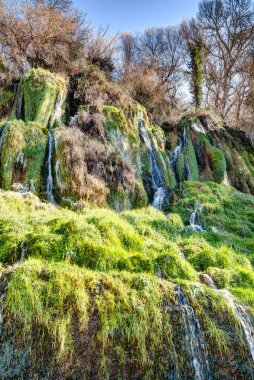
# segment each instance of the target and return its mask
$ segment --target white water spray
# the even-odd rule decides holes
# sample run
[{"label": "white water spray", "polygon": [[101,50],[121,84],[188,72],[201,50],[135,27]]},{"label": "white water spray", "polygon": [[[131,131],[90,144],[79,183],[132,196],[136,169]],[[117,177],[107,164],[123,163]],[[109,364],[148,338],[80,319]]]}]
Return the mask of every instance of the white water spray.
[{"label": "white water spray", "polygon": [[202,209],[201,205],[199,200],[196,200],[195,203],[195,208],[191,215],[190,220],[190,225],[192,229],[196,232],[202,232],[204,231],[201,224],[199,219],[198,216],[198,211],[199,213]]},{"label": "white water spray", "polygon": [[254,363],[254,319],[245,307],[240,304],[238,304],[234,298],[227,290],[223,290],[222,292],[225,297],[234,311],[241,325],[246,338],[246,340]]},{"label": "white water spray", "polygon": [[156,208],[161,210],[163,207],[164,202],[166,195],[165,183],[163,175],[156,158],[154,152],[151,139],[143,121],[141,120],[139,121],[140,133],[142,138],[145,144],[148,154],[150,162],[151,168],[151,173],[153,190],[154,192],[152,205]]},{"label": "white water spray", "polygon": [[187,299],[183,293],[179,285],[177,285],[174,290],[174,292],[177,296],[178,301],[176,307],[179,309],[181,322],[184,332],[184,346],[188,354],[190,360],[189,362],[189,366],[194,372],[194,380],[211,380],[210,368],[208,359],[208,355],[205,344],[204,338],[199,321],[195,315],[193,308],[190,305]]}]

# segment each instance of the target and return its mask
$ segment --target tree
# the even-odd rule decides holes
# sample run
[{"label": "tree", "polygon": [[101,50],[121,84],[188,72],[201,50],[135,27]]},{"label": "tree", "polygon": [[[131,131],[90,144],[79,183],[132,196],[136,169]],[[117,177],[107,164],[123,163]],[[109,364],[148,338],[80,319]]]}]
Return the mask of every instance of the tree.
[{"label": "tree", "polygon": [[246,77],[243,73],[244,63],[250,54],[250,50],[251,42],[254,30],[253,21],[254,19],[253,6],[250,0],[202,0],[199,6],[198,19],[198,24],[203,36],[203,47],[206,53],[205,71],[206,87],[207,91],[206,98],[207,103],[212,104],[216,110],[220,112],[223,117],[229,117],[233,112],[236,116],[236,99],[240,97],[245,97],[246,89]]},{"label": "tree", "polygon": [[193,19],[189,22],[183,22],[181,25],[181,31],[185,44],[185,50],[188,57],[187,64],[190,70],[190,73],[188,73],[190,76],[190,90],[193,96],[193,103],[195,106],[196,110],[201,107],[202,102],[203,98],[203,90],[204,68],[204,52],[202,39],[202,35],[201,35],[195,19]]},{"label": "tree", "polygon": [[183,46],[182,42],[182,38],[178,28],[169,27],[167,28],[149,28],[142,33],[134,35],[128,34],[122,34],[120,48],[122,53],[123,79],[127,84],[131,83],[134,90],[134,98],[136,92],[138,100],[146,98],[147,104],[152,104],[158,106],[158,98],[167,103],[168,106],[174,107],[178,104],[177,97],[183,81],[182,68],[183,57],[182,50]]},{"label": "tree", "polygon": [[89,26],[81,15],[73,11],[65,14],[58,9],[44,5],[28,5],[24,7],[22,15],[16,15],[14,12],[4,9],[0,13],[0,43],[2,50],[5,64],[14,68],[20,76],[26,71],[28,67],[41,67],[55,71],[64,71],[71,72],[75,67],[75,63],[84,50],[84,42],[91,32]]},{"label": "tree", "polygon": [[71,10],[73,5],[73,1],[71,0],[33,0],[33,2],[35,6],[39,5],[40,6],[44,6],[51,9],[58,10],[63,12],[67,12]]}]

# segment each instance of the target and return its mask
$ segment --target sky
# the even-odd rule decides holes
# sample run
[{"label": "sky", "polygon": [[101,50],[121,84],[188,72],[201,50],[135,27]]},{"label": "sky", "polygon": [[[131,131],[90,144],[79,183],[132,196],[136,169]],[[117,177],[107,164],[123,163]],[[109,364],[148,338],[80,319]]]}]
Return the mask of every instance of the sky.
[{"label": "sky", "polygon": [[179,24],[182,20],[190,18],[196,14],[198,7],[199,0],[74,0],[75,7],[81,9],[87,13],[88,19],[95,28],[109,26],[112,33],[141,31],[150,26],[166,26]]}]

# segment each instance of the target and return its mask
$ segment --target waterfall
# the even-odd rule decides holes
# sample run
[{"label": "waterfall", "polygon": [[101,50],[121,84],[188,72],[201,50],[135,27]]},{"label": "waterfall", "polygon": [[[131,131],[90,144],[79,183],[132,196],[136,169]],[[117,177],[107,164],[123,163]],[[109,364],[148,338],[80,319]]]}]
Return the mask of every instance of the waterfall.
[{"label": "waterfall", "polygon": [[24,242],[22,242],[20,248],[21,249],[20,262],[21,264],[24,260],[26,251],[25,249],[25,246]]},{"label": "waterfall", "polygon": [[154,198],[152,204],[154,208],[161,210],[163,209],[164,201],[166,196],[166,192],[165,188],[161,187],[159,187],[156,191],[154,195]]},{"label": "waterfall", "polygon": [[55,122],[60,126],[62,123],[62,113],[63,101],[64,101],[63,97],[61,93],[59,93],[56,101],[53,116],[53,121],[57,121]]},{"label": "waterfall", "polygon": [[200,123],[196,122],[192,122],[191,125],[191,127],[195,132],[204,134],[206,133],[205,129],[201,123],[199,122]]},{"label": "waterfall", "polygon": [[187,174],[187,180],[189,179],[193,179],[193,178],[189,164],[187,154],[187,149],[188,139],[186,127],[184,125],[184,131],[183,135],[184,145],[185,161],[185,167]]},{"label": "waterfall", "polygon": [[55,204],[55,201],[53,193],[54,189],[53,179],[52,170],[53,150],[53,134],[51,130],[49,130],[48,135],[48,147],[47,166],[47,173],[46,192],[47,198],[50,203]]},{"label": "waterfall", "polygon": [[195,315],[193,308],[190,305],[187,299],[183,293],[179,285],[177,285],[174,290],[174,292],[177,296],[177,302],[176,307],[179,311],[180,315],[181,324],[183,328],[184,335],[183,340],[183,344],[189,358],[189,367],[194,373],[194,380],[211,380],[210,365],[209,367],[208,355],[205,344],[204,338],[199,321]]},{"label": "waterfall", "polygon": [[236,315],[241,325],[252,357],[254,363],[254,319],[245,307],[237,303],[236,302],[234,298],[228,291],[224,290],[222,292],[232,308]]},{"label": "waterfall", "polygon": [[225,171],[223,179],[221,183],[227,186],[231,186],[231,185],[228,175],[227,171]]},{"label": "waterfall", "polygon": [[184,169],[185,175],[184,175],[186,180],[190,179],[194,179],[193,178],[188,160],[187,153],[188,138],[187,131],[186,127],[184,127],[183,136],[178,138],[179,140],[178,144],[173,151],[172,162],[172,167],[175,174],[175,178],[178,183],[179,179],[177,173],[177,163],[179,158],[182,152],[184,155]]},{"label": "waterfall", "polygon": [[198,213],[201,209],[201,206],[199,200],[196,200],[195,203],[195,208],[191,215],[190,220],[190,225],[192,229],[196,232],[202,232],[204,231],[201,224],[199,219],[198,217]]},{"label": "waterfall", "polygon": [[177,171],[177,162],[181,153],[182,149],[182,140],[179,136],[179,142],[175,149],[174,148],[172,159],[172,165],[173,171],[175,175],[175,179],[177,183],[178,182]]},{"label": "waterfall", "polygon": [[151,168],[151,172],[153,192],[153,199],[152,203],[153,207],[154,207],[161,210],[162,209],[166,194],[165,183],[163,175],[156,158],[154,152],[151,139],[150,138],[149,134],[144,124],[143,120],[140,120],[139,123],[140,133],[143,140],[146,146],[146,147],[149,157]]}]

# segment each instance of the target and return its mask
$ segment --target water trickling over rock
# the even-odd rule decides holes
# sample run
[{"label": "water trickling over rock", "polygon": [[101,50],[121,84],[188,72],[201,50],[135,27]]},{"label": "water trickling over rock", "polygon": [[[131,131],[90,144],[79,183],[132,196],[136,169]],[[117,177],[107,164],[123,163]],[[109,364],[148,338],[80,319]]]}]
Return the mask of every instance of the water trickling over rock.
[{"label": "water trickling over rock", "polygon": [[190,220],[190,225],[192,229],[196,232],[202,232],[204,231],[201,224],[200,220],[198,216],[198,212],[202,211],[201,210],[200,200],[196,200],[195,203],[195,208],[191,215]]},{"label": "water trickling over rock", "polygon": [[53,179],[52,170],[53,150],[53,134],[51,130],[48,133],[48,147],[47,166],[47,173],[46,192],[47,198],[50,203],[54,204],[55,202],[54,193],[53,195],[54,190],[54,186]]},{"label": "water trickling over rock", "polygon": [[183,293],[179,285],[177,285],[174,290],[177,297],[177,303],[175,307],[177,308],[179,312],[184,336],[183,335],[185,349],[188,355],[188,364],[190,371],[194,374],[193,379],[198,380],[211,380],[210,366],[208,359],[208,355],[205,344],[204,338],[199,321],[195,315],[193,308],[190,305],[187,299]]},{"label": "water trickling over rock", "polygon": [[[172,160],[172,168],[174,172],[175,176],[176,182],[181,183],[185,180],[193,180],[193,176],[191,170],[188,158],[188,135],[187,130],[185,125],[184,128],[183,132],[179,137],[178,144],[173,151]],[[180,159],[183,159],[183,166],[181,175],[180,176],[178,170],[177,166]]]},{"label": "water trickling over rock", "polygon": [[187,149],[188,139],[187,130],[185,126],[184,127],[183,137],[184,145],[183,143],[184,151],[185,165],[186,177],[187,175],[186,179],[193,179],[193,178],[190,167],[187,154]]},{"label": "water trickling over rock", "polygon": [[227,171],[225,171],[224,176],[222,181],[222,185],[223,184],[227,186],[231,186],[231,185],[228,175]]},{"label": "water trickling over rock", "polygon": [[248,311],[245,307],[238,303],[236,301],[234,298],[228,291],[224,290],[223,293],[226,298],[237,316],[238,319],[242,327],[247,343],[249,347],[250,353],[254,363],[254,319],[253,317]]},{"label": "water trickling over rock", "polygon": [[24,261],[25,257],[26,249],[25,251],[25,246],[24,242],[22,242],[20,248],[21,252],[20,257],[20,263],[22,263]]},{"label": "water trickling over rock", "polygon": [[140,134],[145,144],[149,158],[150,162],[153,193],[153,199],[152,203],[153,207],[162,210],[166,194],[165,181],[161,170],[156,158],[153,148],[152,142],[148,132],[142,119],[139,122]]}]

